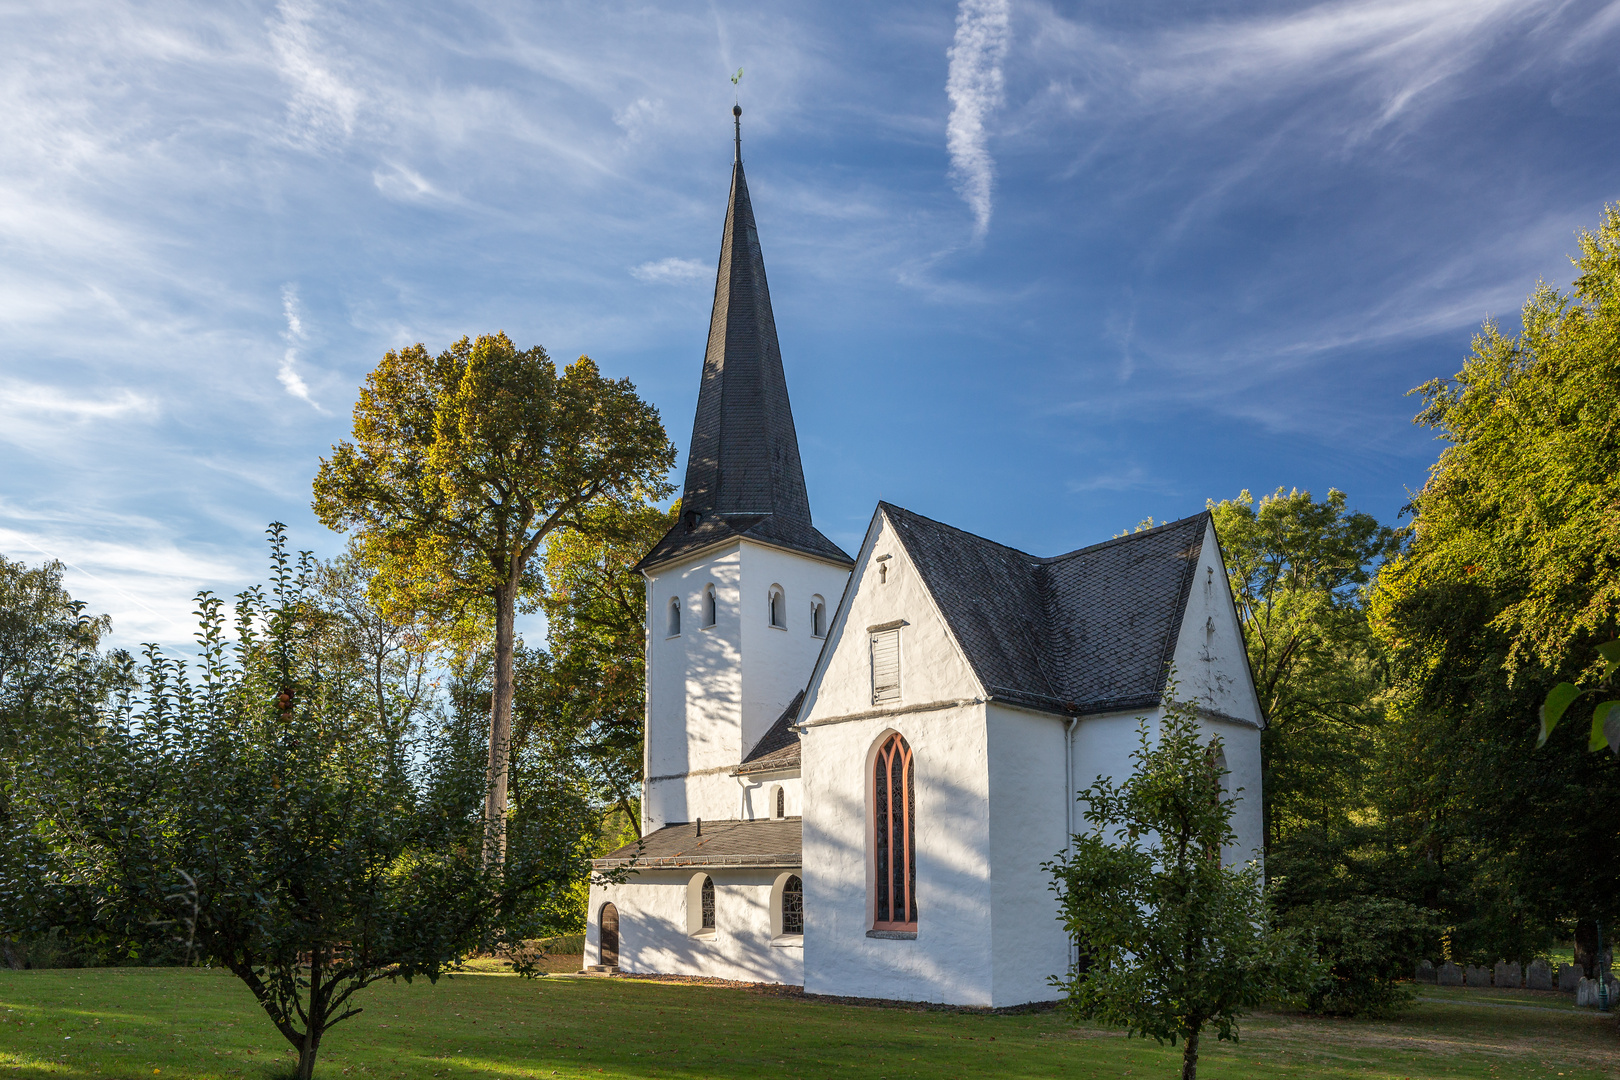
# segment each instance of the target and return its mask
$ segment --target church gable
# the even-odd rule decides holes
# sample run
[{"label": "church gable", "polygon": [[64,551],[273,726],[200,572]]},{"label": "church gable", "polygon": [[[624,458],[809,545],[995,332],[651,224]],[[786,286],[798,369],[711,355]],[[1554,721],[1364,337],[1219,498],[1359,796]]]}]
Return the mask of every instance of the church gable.
[{"label": "church gable", "polygon": [[1209,519],[1206,513],[1050,558],[1036,557],[885,503],[880,511],[891,520],[988,697],[1005,703],[1063,714],[1088,714],[1154,706],[1161,698],[1180,634],[1194,573],[1204,550]]},{"label": "church gable", "polygon": [[1226,566],[1210,519],[1189,586],[1173,661],[1179,696],[1215,714],[1263,726],[1264,720],[1249,665],[1243,632],[1230,589]]},{"label": "church gable", "polygon": [[856,560],[856,566],[808,688],[799,723],[983,697],[985,693],[941,613],[889,512],[894,508],[881,503]]}]

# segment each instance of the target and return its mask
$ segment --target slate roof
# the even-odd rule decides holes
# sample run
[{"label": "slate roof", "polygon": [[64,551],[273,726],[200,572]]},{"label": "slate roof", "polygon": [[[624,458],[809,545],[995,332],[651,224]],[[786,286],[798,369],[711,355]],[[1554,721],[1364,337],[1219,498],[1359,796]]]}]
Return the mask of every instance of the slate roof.
[{"label": "slate roof", "polygon": [[737,866],[796,867],[802,865],[802,818],[794,817],[753,821],[731,820],[702,821],[700,836],[697,823],[671,824],[592,862],[595,869],[604,870],[633,865],[637,869]]},{"label": "slate roof", "polygon": [[740,134],[718,267],[710,329],[682,497],[682,518],[637,565],[640,570],[740,537],[815,555],[848,566],[854,560],[813,526],[758,235],[740,155]]},{"label": "slate roof", "polygon": [[1208,512],[1050,558],[1032,556],[886,503],[880,503],[990,697],[1051,712],[1083,714],[1155,706],[1162,696],[1209,520]]},{"label": "slate roof", "polygon": [[733,774],[737,775],[800,768],[800,740],[794,726],[800,711],[806,691],[800,690],[780,717],[745,757]]}]

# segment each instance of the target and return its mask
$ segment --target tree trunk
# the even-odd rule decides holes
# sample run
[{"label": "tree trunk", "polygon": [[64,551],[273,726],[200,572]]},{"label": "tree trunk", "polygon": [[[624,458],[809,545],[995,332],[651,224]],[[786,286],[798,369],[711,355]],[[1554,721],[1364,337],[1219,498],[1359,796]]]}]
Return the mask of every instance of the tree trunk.
[{"label": "tree trunk", "polygon": [[[1575,930],[1573,956],[1574,964],[1582,969],[1587,978],[1598,978],[1597,970],[1600,960],[1598,953],[1599,930],[1595,918],[1577,919]],[[1603,950],[1606,955],[1601,958],[1606,964],[1612,955],[1612,941],[1605,941]]]},{"label": "tree trunk", "polygon": [[1182,1080],[1196,1080],[1198,1052],[1199,1032],[1195,1029],[1188,1033],[1185,1039],[1184,1044],[1182,1071]]},{"label": "tree trunk", "polygon": [[515,605],[517,585],[515,580],[496,589],[495,656],[491,705],[490,746],[485,813],[486,835],[485,866],[501,863],[505,854],[512,705],[513,699],[513,665],[515,641]]}]

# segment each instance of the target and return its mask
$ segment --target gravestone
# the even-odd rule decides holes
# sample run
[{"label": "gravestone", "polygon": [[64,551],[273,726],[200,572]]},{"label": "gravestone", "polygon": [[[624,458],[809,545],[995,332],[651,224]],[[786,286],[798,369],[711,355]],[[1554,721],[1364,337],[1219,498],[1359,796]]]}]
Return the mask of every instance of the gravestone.
[{"label": "gravestone", "polygon": [[1565,992],[1573,992],[1577,990],[1579,982],[1584,976],[1584,972],[1579,966],[1571,964],[1564,964],[1558,970],[1558,990]]},{"label": "gravestone", "polygon": [[1488,987],[1492,985],[1490,968],[1482,966],[1469,964],[1465,970],[1465,979],[1467,987]]},{"label": "gravestone", "polygon": [[1538,959],[1530,964],[1526,972],[1526,985],[1529,989],[1538,990],[1552,990],[1554,986],[1552,969],[1545,960]]},{"label": "gravestone", "polygon": [[1576,997],[1576,1005],[1582,1007],[1594,1007],[1598,1004],[1597,995],[1597,980],[1583,977],[1577,982]]},{"label": "gravestone", "polygon": [[1439,986],[1463,986],[1463,972],[1454,962],[1446,961],[1437,970],[1437,981]]},{"label": "gravestone", "polygon": [[1500,961],[1495,965],[1493,976],[1493,984],[1499,988],[1520,988],[1523,984],[1520,965],[1514,962]]},{"label": "gravestone", "polygon": [[1437,982],[1437,972],[1431,961],[1423,960],[1417,966],[1414,977],[1417,982],[1433,984]]}]

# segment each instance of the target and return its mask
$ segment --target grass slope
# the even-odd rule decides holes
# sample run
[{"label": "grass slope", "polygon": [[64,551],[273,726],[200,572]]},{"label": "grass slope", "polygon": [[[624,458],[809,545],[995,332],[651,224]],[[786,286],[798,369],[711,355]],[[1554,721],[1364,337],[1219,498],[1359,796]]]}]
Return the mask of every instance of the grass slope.
[{"label": "grass slope", "polygon": [[[614,979],[556,978],[528,981],[498,974],[472,974],[432,984],[382,984],[364,993],[366,1013],[332,1031],[324,1046],[316,1075],[380,1078],[673,1078],[771,1076],[856,1078],[947,1077],[1175,1077],[1180,1051],[1065,1022],[1059,1014],[988,1015],[845,1006],[715,987]],[[292,1055],[237,979],[215,970],[84,969],[0,973],[0,1071],[9,1076],[267,1080],[290,1070]],[[1513,997],[1443,995],[1428,987],[1432,999],[1398,1022],[1332,1022],[1277,1015],[1259,1015],[1245,1024],[1241,1044],[1207,1044],[1199,1075],[1218,1078],[1620,1078],[1620,1029],[1613,1018]]]}]

